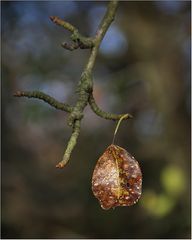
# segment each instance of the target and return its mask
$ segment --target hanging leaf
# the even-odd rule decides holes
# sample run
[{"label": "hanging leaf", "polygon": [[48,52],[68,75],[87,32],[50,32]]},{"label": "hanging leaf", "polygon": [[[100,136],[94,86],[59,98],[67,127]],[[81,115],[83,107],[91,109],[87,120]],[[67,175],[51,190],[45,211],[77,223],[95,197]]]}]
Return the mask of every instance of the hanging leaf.
[{"label": "hanging leaf", "polygon": [[142,186],[142,174],[138,163],[134,157],[129,154],[126,150],[116,145],[112,144],[107,148],[103,154],[99,159],[96,165],[93,173],[92,182],[92,190],[95,196],[100,202],[102,209],[108,209],[112,208],[119,206],[130,206],[136,203],[141,196]]}]

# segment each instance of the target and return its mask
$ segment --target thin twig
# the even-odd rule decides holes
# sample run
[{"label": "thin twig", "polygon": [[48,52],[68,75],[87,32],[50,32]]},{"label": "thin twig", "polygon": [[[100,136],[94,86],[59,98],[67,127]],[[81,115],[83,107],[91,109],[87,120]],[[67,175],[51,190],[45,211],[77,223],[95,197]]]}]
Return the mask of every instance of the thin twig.
[{"label": "thin twig", "polygon": [[79,48],[79,44],[77,43],[73,43],[71,44],[64,42],[61,44],[62,47],[68,50],[72,51],[78,48]]},{"label": "thin twig", "polygon": [[71,24],[63,20],[56,16],[50,16],[50,19],[56,24],[64,28],[72,33],[71,38],[75,43],[75,48],[74,46],[66,45],[67,44],[61,45],[65,48],[69,50],[73,50],[79,48],[84,49],[88,48],[92,48],[94,45],[94,39],[89,37],[85,37],[81,34],[79,33],[78,29]]},{"label": "thin twig", "polygon": [[42,92],[38,91],[31,91],[33,92],[27,91],[18,91],[13,95],[16,97],[22,97],[35,98],[40,99],[52,106],[56,108],[57,109],[67,112],[71,113],[73,109],[74,108],[69,105],[64,103],[62,103],[58,101],[52,97]]},{"label": "thin twig", "polygon": [[[96,103],[94,98],[92,94],[90,94],[89,100],[89,104],[91,108],[93,111],[94,112],[99,116],[108,120],[118,120],[122,118],[122,116],[126,116],[124,115],[126,114],[115,114],[107,112],[104,111],[100,109]],[[133,118],[133,116],[131,114],[127,113],[126,117],[124,119],[124,120],[129,118]]]},{"label": "thin twig", "polygon": [[118,1],[114,1],[114,0],[109,2],[107,10],[100,24],[96,33],[96,35],[94,39],[94,46],[93,48],[87,64],[85,69],[91,72],[95,63],[96,55],[97,57],[98,50],[100,46],[100,44],[102,40],[105,35],[105,34],[113,20],[114,20],[115,14],[117,10],[118,5]]},{"label": "thin twig", "polygon": [[80,132],[80,120],[76,120],[74,123],[72,134],[69,141],[63,157],[62,161],[57,164],[56,167],[58,168],[62,168],[66,165],[70,158],[72,150],[73,150],[77,142],[78,137]]},{"label": "thin twig", "polygon": [[75,32],[73,31],[78,31],[78,29],[76,28],[71,24],[63,20],[56,16],[50,16],[50,19],[56,24],[63,27],[69,31],[73,33]]}]

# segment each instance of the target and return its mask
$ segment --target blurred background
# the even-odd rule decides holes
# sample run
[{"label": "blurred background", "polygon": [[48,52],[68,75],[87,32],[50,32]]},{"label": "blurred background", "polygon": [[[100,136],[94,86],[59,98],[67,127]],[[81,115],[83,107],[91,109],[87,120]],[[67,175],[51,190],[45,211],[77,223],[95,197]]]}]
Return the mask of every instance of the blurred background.
[{"label": "blurred background", "polygon": [[103,211],[91,190],[91,180],[94,167],[98,159],[111,143],[115,126],[115,122],[99,118],[87,106],[82,124],[80,136],[69,163],[62,171],[54,167],[61,159],[71,132],[66,122],[67,114],[53,108],[39,100],[12,97],[13,93],[18,90],[41,90],[61,101],[74,104],[76,100],[75,89],[91,50],[78,50],[70,52],[60,47],[61,42],[70,40],[70,33],[50,21],[49,16],[56,15],[77,26],[82,34],[89,36],[94,35],[98,25],[106,10],[107,2],[96,1],[4,1],[0,3],[2,8],[2,43],[1,47],[2,53],[2,238],[173,238],[190,238],[190,112],[191,108],[190,103],[190,40],[190,1],[128,1],[120,2],[117,14],[101,45],[94,70],[94,96],[99,106],[104,110],[116,113],[130,113],[134,115],[133,119],[122,123],[116,138],[116,144],[126,149],[139,161],[143,174],[143,193],[139,202],[131,207],[119,207],[113,210]]}]

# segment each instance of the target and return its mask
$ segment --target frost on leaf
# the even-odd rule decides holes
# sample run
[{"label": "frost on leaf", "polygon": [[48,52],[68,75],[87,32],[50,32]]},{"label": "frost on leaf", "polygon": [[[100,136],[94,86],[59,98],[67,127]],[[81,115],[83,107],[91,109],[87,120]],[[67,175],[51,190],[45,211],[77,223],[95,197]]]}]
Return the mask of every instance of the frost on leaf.
[{"label": "frost on leaf", "polygon": [[113,208],[119,206],[130,206],[136,203],[141,196],[142,188],[142,174],[138,163],[134,157],[129,154],[126,150],[116,145],[112,145],[107,148],[103,154],[99,159],[96,165],[93,173],[92,182],[92,190],[95,196],[99,201],[103,209],[108,209]]}]

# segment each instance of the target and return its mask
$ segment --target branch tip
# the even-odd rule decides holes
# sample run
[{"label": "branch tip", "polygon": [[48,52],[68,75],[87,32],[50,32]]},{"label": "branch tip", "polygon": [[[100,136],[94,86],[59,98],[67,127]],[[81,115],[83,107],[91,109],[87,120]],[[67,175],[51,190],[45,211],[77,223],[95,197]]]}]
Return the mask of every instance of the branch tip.
[{"label": "branch tip", "polygon": [[54,22],[55,17],[53,16],[48,17],[50,18],[50,20]]},{"label": "branch tip", "polygon": [[23,96],[23,92],[19,91],[17,91],[14,93],[13,94],[14,97],[18,97]]},{"label": "branch tip", "polygon": [[73,33],[76,31],[78,32],[78,31],[74,26],[67,22],[56,16],[51,16],[49,17],[52,22],[62,27],[63,27],[69,31]]},{"label": "branch tip", "polygon": [[130,118],[132,119],[133,117],[134,119],[133,115],[129,114],[128,115],[127,119]]},{"label": "branch tip", "polygon": [[80,132],[80,120],[76,120],[73,125],[73,129],[72,134],[69,140],[63,157],[62,161],[59,162],[56,166],[56,168],[63,168],[68,162],[70,158],[72,152],[77,142],[78,137]]},{"label": "branch tip", "polygon": [[72,44],[69,44],[65,42],[64,42],[60,44],[62,45],[61,46],[66,49],[72,51],[78,48],[80,46],[76,43]]},{"label": "branch tip", "polygon": [[64,164],[60,163],[59,162],[56,166],[56,168],[62,169],[63,167],[64,169]]}]

